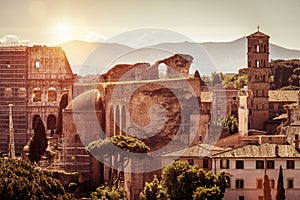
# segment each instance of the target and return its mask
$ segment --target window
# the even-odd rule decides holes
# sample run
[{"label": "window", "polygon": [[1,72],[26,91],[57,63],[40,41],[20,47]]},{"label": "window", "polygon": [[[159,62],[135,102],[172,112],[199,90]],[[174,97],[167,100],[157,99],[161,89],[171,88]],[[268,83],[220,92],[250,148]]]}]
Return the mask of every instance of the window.
[{"label": "window", "polygon": [[237,160],[236,163],[236,169],[244,169],[244,161],[241,160]]},{"label": "window", "polygon": [[230,178],[231,177],[227,176],[225,177],[227,182],[226,183],[226,188],[230,188],[230,184],[231,186],[230,182]]},{"label": "window", "polygon": [[293,179],[288,179],[288,188],[295,188],[293,186],[295,185],[292,183],[294,183]]},{"label": "window", "polygon": [[4,97],[12,97],[12,88],[5,88],[4,95]]},{"label": "window", "polygon": [[274,160],[268,160],[267,163],[267,169],[274,169],[275,167]]},{"label": "window", "polygon": [[50,87],[47,92],[47,97],[48,95],[47,101],[50,102],[55,102],[57,98],[57,95],[56,88],[52,87]]},{"label": "window", "polygon": [[26,97],[26,88],[22,87],[23,88],[19,88],[18,91],[18,97],[24,97],[22,98]]},{"label": "window", "polygon": [[287,169],[295,169],[295,164],[294,160],[288,160],[286,161]]},{"label": "window", "polygon": [[257,182],[257,188],[263,188],[263,180],[262,179],[258,179]]},{"label": "window", "polygon": [[256,169],[264,169],[264,161],[262,160],[257,160],[256,163]]},{"label": "window", "polygon": [[263,196],[259,196],[258,199],[259,200],[264,200],[264,197]]},{"label": "window", "polygon": [[41,100],[41,89],[37,87],[33,89],[33,102],[40,102]]},{"label": "window", "polygon": [[220,162],[220,169],[229,169],[229,160],[227,159],[221,159]]},{"label": "window", "polygon": [[209,168],[209,164],[208,159],[203,159],[203,168],[207,168],[205,169]]},{"label": "window", "polygon": [[193,165],[194,164],[194,160],[192,159],[188,159],[188,161],[189,165]]},{"label": "window", "polygon": [[35,62],[35,67],[38,68],[40,67],[40,62],[38,61]]},{"label": "window", "polygon": [[255,45],[256,49],[256,52],[260,52],[260,46],[259,45]]},{"label": "window", "polygon": [[244,187],[244,181],[242,180],[237,179],[236,182],[236,189],[243,189]]},{"label": "window", "polygon": [[244,196],[239,196],[239,200],[244,200]]}]

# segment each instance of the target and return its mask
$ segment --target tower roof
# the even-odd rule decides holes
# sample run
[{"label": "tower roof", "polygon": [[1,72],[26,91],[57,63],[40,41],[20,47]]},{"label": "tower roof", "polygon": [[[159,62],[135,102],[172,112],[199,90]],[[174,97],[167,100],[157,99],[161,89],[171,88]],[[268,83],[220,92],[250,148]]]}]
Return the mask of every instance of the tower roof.
[{"label": "tower roof", "polygon": [[254,37],[266,37],[270,38],[271,37],[259,31],[258,31],[254,33],[253,33],[248,36],[247,37],[247,38]]}]

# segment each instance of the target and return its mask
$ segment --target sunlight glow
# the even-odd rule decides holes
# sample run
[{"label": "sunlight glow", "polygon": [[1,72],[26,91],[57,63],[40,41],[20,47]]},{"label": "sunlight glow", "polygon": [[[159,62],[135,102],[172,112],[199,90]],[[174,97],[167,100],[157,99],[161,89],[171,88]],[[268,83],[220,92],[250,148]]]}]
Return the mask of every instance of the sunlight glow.
[{"label": "sunlight glow", "polygon": [[62,24],[58,24],[55,29],[55,32],[56,34],[61,36],[62,35],[66,35],[70,33],[70,25],[65,23],[60,23]]}]

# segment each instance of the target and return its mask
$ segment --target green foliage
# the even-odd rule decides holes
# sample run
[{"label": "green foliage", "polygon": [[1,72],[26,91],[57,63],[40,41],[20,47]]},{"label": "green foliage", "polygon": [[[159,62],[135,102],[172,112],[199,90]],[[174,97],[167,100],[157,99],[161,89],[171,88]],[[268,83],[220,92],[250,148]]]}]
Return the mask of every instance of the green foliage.
[{"label": "green foliage", "polygon": [[[143,193],[140,194],[141,199],[153,200],[156,199],[188,200],[193,199],[212,199],[220,200],[223,198],[226,187],[227,182],[225,172],[222,172],[216,175],[211,172],[206,172],[202,169],[195,165],[190,165],[186,162],[176,161],[171,164],[164,169],[163,174],[163,178],[160,184],[155,177],[153,181],[145,186]],[[157,190],[159,185],[161,185],[161,189]]]},{"label": "green foliage", "polygon": [[264,195],[264,200],[272,200],[271,193],[270,181],[268,175],[265,174],[264,177],[263,189]]},{"label": "green foliage", "polygon": [[92,199],[97,200],[124,200],[125,198],[125,194],[123,189],[114,187],[114,185],[111,189],[110,187],[106,185],[103,185],[96,188],[96,191],[91,193],[91,195]]},{"label": "green foliage", "polygon": [[237,133],[238,133],[238,123],[237,119],[233,116],[231,115],[226,116],[225,118],[221,119],[221,122],[224,128],[228,129],[230,135]]},{"label": "green foliage", "polygon": [[30,164],[25,161],[21,160],[13,159],[0,159],[0,193],[1,199],[12,200],[21,199],[19,200],[28,199],[37,199],[35,200],[42,199],[48,200],[57,199],[63,200],[66,199],[74,199],[73,195],[66,193],[63,187],[59,181],[53,177],[51,172],[39,169],[34,167]]},{"label": "green foliage", "polygon": [[271,72],[270,76],[274,76],[273,81],[274,89],[278,89],[289,85],[300,86],[300,60],[294,59],[292,60],[277,60],[271,61],[269,65],[270,67]]},{"label": "green foliage", "polygon": [[148,183],[146,182],[143,192],[140,195],[140,199],[143,200],[155,200],[159,198],[159,191],[158,189],[159,185],[159,181],[155,175],[154,178],[152,182]]},{"label": "green foliage", "polygon": [[222,83],[225,88],[229,87],[233,86],[232,87],[237,89],[241,89],[245,86],[247,85],[248,81],[248,76],[245,74],[238,74],[240,75],[235,75],[232,77],[223,78],[225,79],[222,82]]},{"label": "green foliage", "polygon": [[279,174],[278,178],[277,187],[276,200],[284,200],[286,199],[284,185],[283,176],[282,167],[280,164]]},{"label": "green foliage", "polygon": [[220,199],[219,195],[221,192],[219,187],[215,186],[211,187],[213,188],[199,187],[197,188],[193,195],[193,199],[195,200],[199,200],[214,199]]},{"label": "green foliage", "polygon": [[[128,156],[128,153],[145,153],[149,152],[150,148],[143,142],[136,138],[131,137],[127,136],[117,135],[105,139],[91,142],[88,146],[87,149],[90,153],[97,155],[105,154],[114,156],[121,153],[125,156]],[[122,149],[124,151],[115,151],[116,146]]]},{"label": "green foliage", "polygon": [[34,135],[30,143],[29,148],[29,158],[32,163],[36,162],[37,163],[41,160],[41,156],[44,154],[48,144],[48,140],[47,139],[44,125],[41,119],[39,117],[36,121],[34,128]]},{"label": "green foliage", "polygon": [[102,157],[106,156],[107,157],[114,157],[114,159],[115,163],[110,163],[114,166],[115,170],[114,170],[110,180],[109,179],[109,183],[110,187],[113,183],[118,185],[119,175],[116,170],[122,170],[127,166],[129,159],[132,154],[129,153],[137,153],[138,157],[138,158],[142,159],[150,150],[150,148],[143,142],[136,138],[131,137],[127,136],[117,135],[118,136],[114,136],[107,138],[103,140],[99,140],[91,142],[87,147],[87,151],[94,155],[97,155]]}]

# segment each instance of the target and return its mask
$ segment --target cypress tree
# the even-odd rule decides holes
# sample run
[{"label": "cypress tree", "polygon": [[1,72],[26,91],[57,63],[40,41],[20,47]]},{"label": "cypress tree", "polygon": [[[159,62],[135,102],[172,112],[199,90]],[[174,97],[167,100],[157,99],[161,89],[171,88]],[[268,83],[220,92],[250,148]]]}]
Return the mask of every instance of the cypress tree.
[{"label": "cypress tree", "polygon": [[277,185],[277,187],[276,200],[284,200],[286,199],[284,186],[283,177],[282,166],[280,165],[279,175]]},{"label": "cypress tree", "polygon": [[267,174],[264,175],[264,181],[263,186],[264,190],[263,188],[264,196],[264,200],[269,200],[273,199],[271,197],[271,191],[269,178]]},{"label": "cypress tree", "polygon": [[56,126],[57,130],[56,128],[56,134],[61,134],[62,132],[62,113],[63,109],[65,109],[67,107],[68,103],[68,94],[63,94],[60,101],[59,106],[59,112]]},{"label": "cypress tree", "polygon": [[30,143],[29,148],[29,158],[32,164],[33,163],[37,163],[41,160],[41,156],[44,154],[48,144],[48,141],[46,136],[45,127],[40,117],[36,120],[36,121],[34,129],[34,135]]}]

